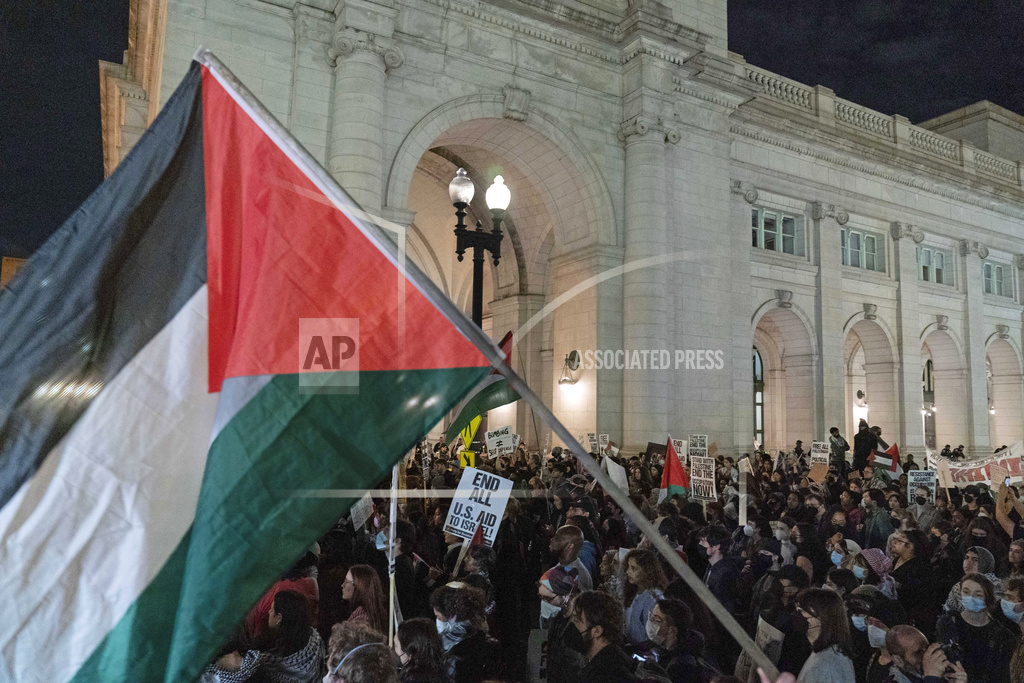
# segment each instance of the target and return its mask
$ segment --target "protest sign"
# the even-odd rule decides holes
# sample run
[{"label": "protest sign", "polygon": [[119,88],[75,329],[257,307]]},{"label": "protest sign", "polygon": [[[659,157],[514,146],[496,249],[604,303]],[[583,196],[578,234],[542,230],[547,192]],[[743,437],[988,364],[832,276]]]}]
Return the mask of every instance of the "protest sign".
[{"label": "protest sign", "polygon": [[520,438],[518,434],[512,433],[512,426],[504,426],[493,430],[487,431],[485,435],[485,442],[487,446],[488,456],[492,459],[514,453],[519,443]]},{"label": "protest sign", "polygon": [[939,483],[942,487],[947,489],[955,487],[951,474],[949,463],[943,460],[939,460],[937,463],[937,470],[936,468]]},{"label": "protest sign", "polygon": [[353,504],[350,513],[354,529],[359,530],[367,521],[372,516],[374,507],[369,493],[366,494]]},{"label": "protest sign", "polygon": [[[785,637],[784,633],[767,622],[759,616],[755,639],[755,643],[769,658],[772,662],[777,664],[781,655],[782,647]],[[738,659],[733,675],[743,683],[758,683],[760,679],[758,674],[757,667],[747,652],[743,652]]]},{"label": "protest sign", "polygon": [[610,442],[610,434],[600,434],[598,443],[601,451],[603,452],[607,450]]},{"label": "protest sign", "polygon": [[459,455],[459,464],[460,468],[475,467],[475,452],[466,450],[462,450]]},{"label": "protest sign", "polygon": [[990,478],[990,486],[993,492],[996,493],[1001,489],[1009,475],[1009,469],[997,463],[994,463],[989,466]]},{"label": "protest sign", "polygon": [[629,487],[627,474],[625,468],[620,465],[610,458],[604,458],[602,463],[610,478],[619,488],[628,493]]},{"label": "protest sign", "polygon": [[717,496],[715,474],[715,462],[713,458],[702,456],[690,456],[690,472],[691,488],[694,500],[717,501]]},{"label": "protest sign", "polygon": [[696,434],[692,434],[688,436],[687,445],[687,454],[691,464],[694,457],[708,457],[709,454],[708,449],[707,435]]},{"label": "protest sign", "polygon": [[587,439],[589,447],[590,452],[598,452],[598,440],[596,432],[587,432]]},{"label": "protest sign", "polygon": [[687,465],[687,441],[682,439],[672,439],[673,446],[680,461],[683,465]]},{"label": "protest sign", "polygon": [[530,631],[528,643],[528,650],[527,659],[532,683],[545,683],[548,678],[547,673],[548,651],[548,629],[534,629]]},{"label": "protest sign", "polygon": [[444,528],[444,532],[466,539],[472,539],[478,526],[482,527],[484,543],[488,546],[492,545],[506,506],[513,484],[511,480],[467,466],[464,470],[451,504]]},{"label": "protest sign", "polygon": [[644,457],[645,463],[648,463],[660,456],[663,460],[667,453],[667,448],[666,443],[660,443],[648,442]]},{"label": "protest sign", "polygon": [[811,456],[810,462],[811,466],[819,463],[823,464],[827,467],[829,463],[830,448],[828,442],[813,441],[811,445],[810,457]]},{"label": "protest sign", "polygon": [[815,483],[820,483],[824,482],[828,473],[828,468],[827,464],[817,463],[812,465],[808,473],[808,478]]},{"label": "protest sign", "polygon": [[932,470],[911,470],[906,473],[908,478],[907,491],[907,497],[909,501],[914,502],[917,488],[925,488],[929,490],[928,502],[934,504],[937,491],[937,472]]}]

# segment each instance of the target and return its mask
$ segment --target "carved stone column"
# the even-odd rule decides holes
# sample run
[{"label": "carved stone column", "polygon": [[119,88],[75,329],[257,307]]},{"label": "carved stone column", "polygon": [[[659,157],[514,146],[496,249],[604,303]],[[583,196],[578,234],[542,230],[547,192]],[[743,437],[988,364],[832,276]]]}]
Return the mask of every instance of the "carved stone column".
[{"label": "carved stone column", "polygon": [[[625,142],[625,265],[664,254],[667,248],[665,144],[679,142],[679,133],[637,115],[622,125],[619,136]],[[670,299],[666,291],[669,280],[667,264],[651,264],[625,272],[623,279],[623,345],[628,350],[669,349],[668,309]],[[625,447],[634,448],[664,438],[668,431],[668,395],[669,379],[665,371],[625,369],[622,376],[623,418],[623,439]]]},{"label": "carved stone column", "polygon": [[819,395],[816,404],[816,430],[814,438],[824,438],[831,427],[842,427],[845,423],[845,380],[843,366],[844,335],[843,331],[844,321],[842,306],[842,268],[840,230],[849,220],[849,213],[831,204],[816,202],[812,205],[812,217],[814,221],[815,262],[819,269],[815,305],[815,319],[818,347],[817,369]]},{"label": "carved stone column", "polygon": [[975,241],[961,240],[959,250],[963,265],[964,280],[966,287],[966,301],[963,333],[966,370],[968,436],[972,453],[980,455],[991,453],[989,423],[986,360],[986,335],[984,313],[984,281],[982,261],[988,256],[988,247]]},{"label": "carved stone column", "polygon": [[367,212],[378,212],[381,206],[383,171],[383,147],[382,130],[385,78],[387,73],[401,67],[405,56],[391,39],[398,10],[356,0],[344,4],[328,55],[335,68],[334,104],[330,138],[329,169],[338,181]]},{"label": "carved stone column", "polygon": [[331,42],[334,32],[333,16],[328,12],[298,3],[293,7],[295,50],[292,71],[292,83],[288,125],[293,134],[320,163],[325,164],[328,139],[328,123],[331,112],[331,91],[333,79],[333,68],[328,62],[327,47]]},{"label": "carved stone column", "polygon": [[918,302],[918,271],[916,257],[916,245],[924,241],[924,233],[920,228],[900,222],[893,222],[890,226],[890,235],[893,239],[894,267],[899,282],[897,294],[897,338],[899,365],[896,373],[898,428],[898,443],[902,444],[905,452],[922,452],[925,446],[921,410],[923,399],[921,385],[922,374],[920,328]]}]

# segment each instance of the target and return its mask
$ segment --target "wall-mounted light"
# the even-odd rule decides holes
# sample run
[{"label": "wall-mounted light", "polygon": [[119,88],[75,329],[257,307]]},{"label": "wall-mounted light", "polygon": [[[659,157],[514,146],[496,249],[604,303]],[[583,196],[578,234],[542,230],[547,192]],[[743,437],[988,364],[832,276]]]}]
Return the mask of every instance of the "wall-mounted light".
[{"label": "wall-mounted light", "polygon": [[996,411],[995,410],[994,406],[991,406],[989,409],[989,413],[992,415],[994,415]]},{"label": "wall-mounted light", "polygon": [[559,385],[573,385],[579,380],[580,374],[580,353],[576,350],[572,350],[566,355],[561,374],[558,381]]}]

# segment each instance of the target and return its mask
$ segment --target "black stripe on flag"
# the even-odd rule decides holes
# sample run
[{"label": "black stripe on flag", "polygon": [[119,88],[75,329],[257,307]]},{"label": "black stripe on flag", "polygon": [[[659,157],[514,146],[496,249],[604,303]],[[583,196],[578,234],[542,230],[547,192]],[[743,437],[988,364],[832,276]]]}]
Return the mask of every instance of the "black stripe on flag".
[{"label": "black stripe on flag", "polygon": [[83,413],[99,389],[110,380],[162,329],[206,281],[206,235],[201,83],[201,69],[196,63],[127,157],[23,267],[0,296],[0,507],[4,506]]}]

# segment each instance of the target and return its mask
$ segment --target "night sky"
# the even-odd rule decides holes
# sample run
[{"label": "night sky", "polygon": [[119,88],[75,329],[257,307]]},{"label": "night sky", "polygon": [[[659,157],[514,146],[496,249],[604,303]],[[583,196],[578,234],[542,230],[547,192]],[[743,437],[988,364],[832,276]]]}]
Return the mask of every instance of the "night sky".
[{"label": "night sky", "polygon": [[[747,61],[803,83],[831,87],[837,95],[886,114],[900,113],[916,123],[984,98],[1024,115],[1024,2],[1014,0],[729,0],[730,49],[743,55]],[[0,3],[0,112],[4,125],[0,133],[0,255],[26,256],[36,249],[103,179],[100,125],[98,59],[119,63],[127,46],[128,0],[9,0]]]}]

